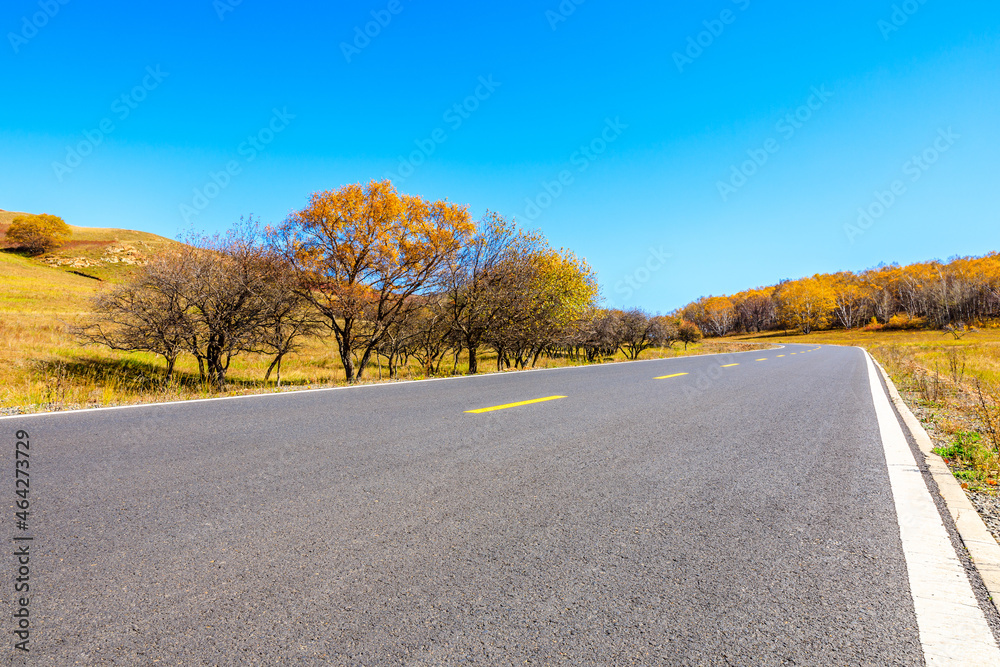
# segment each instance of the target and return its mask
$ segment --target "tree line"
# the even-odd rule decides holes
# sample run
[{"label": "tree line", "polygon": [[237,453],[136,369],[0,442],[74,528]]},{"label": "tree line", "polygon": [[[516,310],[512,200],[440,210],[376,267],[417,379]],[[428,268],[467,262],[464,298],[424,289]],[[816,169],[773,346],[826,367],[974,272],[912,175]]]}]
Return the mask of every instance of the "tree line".
[{"label": "tree line", "polygon": [[202,380],[223,389],[232,358],[247,352],[271,355],[266,382],[274,371],[279,385],[282,362],[312,336],[333,337],[347,381],[358,382],[372,365],[386,363],[390,378],[413,359],[428,375],[440,373],[449,359],[456,373],[460,354],[466,356],[469,373],[477,373],[484,349],[495,353],[497,369],[533,367],[541,357],[563,356],[592,361],[622,352],[632,359],[651,347],[696,342],[702,334],[693,323],[633,310],[602,310],[596,275],[587,262],[569,250],[552,248],[540,233],[521,229],[511,220],[492,212],[473,222],[467,207],[399,193],[388,180],[314,193],[305,207],[274,227],[263,227],[251,217],[220,237],[193,236],[138,268],[128,280],[97,294],[92,317],[76,330],[83,342],[103,344],[115,350],[152,352],[163,357],[170,377],[181,354],[195,357]]},{"label": "tree line", "polygon": [[971,326],[1000,316],[1000,254],[993,252],[984,256],[954,258],[947,262],[933,261],[904,266],[886,265],[864,271],[817,275],[797,280],[787,280],[773,286],[747,290],[733,295],[704,297],[678,311],[711,336],[724,336],[730,333],[796,329],[804,332],[832,328],[908,329],[925,327],[943,329],[959,334]]}]

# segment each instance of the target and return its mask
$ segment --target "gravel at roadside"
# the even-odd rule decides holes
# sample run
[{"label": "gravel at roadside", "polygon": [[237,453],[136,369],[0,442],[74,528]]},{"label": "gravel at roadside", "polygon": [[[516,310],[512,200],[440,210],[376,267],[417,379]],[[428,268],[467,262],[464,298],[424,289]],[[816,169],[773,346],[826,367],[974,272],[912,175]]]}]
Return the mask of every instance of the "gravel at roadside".
[{"label": "gravel at roadside", "polygon": [[[901,393],[907,404],[921,422],[936,447],[946,447],[952,444],[953,437],[943,431],[940,425],[941,418],[944,417],[960,424],[968,430],[974,430],[976,426],[952,406],[930,408],[920,402],[917,394],[906,391]],[[984,487],[968,485],[963,483],[962,487],[994,538],[1000,544],[1000,497],[996,489],[988,490]],[[947,466],[954,473],[965,469],[952,460],[946,459]]]}]

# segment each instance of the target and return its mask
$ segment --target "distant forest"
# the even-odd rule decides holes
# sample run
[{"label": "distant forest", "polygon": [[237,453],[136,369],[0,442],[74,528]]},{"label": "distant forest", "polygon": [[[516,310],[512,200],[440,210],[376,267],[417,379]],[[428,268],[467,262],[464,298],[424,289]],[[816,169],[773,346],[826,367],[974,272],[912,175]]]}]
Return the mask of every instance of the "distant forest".
[{"label": "distant forest", "polygon": [[992,252],[984,256],[955,258],[946,263],[934,261],[903,266],[890,265],[859,272],[843,272],[785,281],[773,286],[748,290],[733,295],[704,297],[684,307],[681,312],[684,318],[697,324],[706,335],[719,337],[732,333],[796,329],[805,332],[830,328],[907,329],[930,328],[946,329],[958,335],[972,326],[979,326],[1000,315],[1000,254]]}]

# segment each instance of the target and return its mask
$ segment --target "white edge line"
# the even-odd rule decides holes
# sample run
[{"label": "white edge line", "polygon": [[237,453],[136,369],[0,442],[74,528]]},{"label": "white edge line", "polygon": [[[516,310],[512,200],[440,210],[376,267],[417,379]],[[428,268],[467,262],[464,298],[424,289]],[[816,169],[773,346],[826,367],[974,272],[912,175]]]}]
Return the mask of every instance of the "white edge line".
[{"label": "white edge line", "polygon": [[972,588],[964,567],[960,561],[894,410],[888,394],[883,388],[871,355],[864,351],[868,378],[881,442],[883,447],[912,601],[925,662],[928,667],[946,666],[964,667],[1000,665],[1000,649]]},{"label": "white edge line", "polygon": [[[363,384],[264,393],[162,402],[155,402],[103,407],[53,411],[0,416],[0,421],[66,415],[75,415],[93,412],[193,404],[216,401],[302,395],[304,394],[376,387],[396,386],[405,384],[483,378],[499,375],[510,375],[535,372],[577,370],[616,366],[627,364],[671,361],[716,356],[726,356],[740,354],[758,353],[763,350],[752,350],[743,352],[727,352],[654,359],[620,361],[611,363],[591,364],[553,368],[541,368],[494,372],[448,377],[428,378],[416,380],[370,382]],[[781,346],[773,349],[785,349]]]},{"label": "white edge line", "polygon": [[878,361],[873,359],[888,387],[892,401],[925,458],[925,462],[954,521],[962,541],[968,550],[971,559],[989,592],[995,607],[1000,599],[1000,546],[989,531],[978,512],[942,458],[933,452],[933,442],[919,421],[905,403],[888,374]]}]

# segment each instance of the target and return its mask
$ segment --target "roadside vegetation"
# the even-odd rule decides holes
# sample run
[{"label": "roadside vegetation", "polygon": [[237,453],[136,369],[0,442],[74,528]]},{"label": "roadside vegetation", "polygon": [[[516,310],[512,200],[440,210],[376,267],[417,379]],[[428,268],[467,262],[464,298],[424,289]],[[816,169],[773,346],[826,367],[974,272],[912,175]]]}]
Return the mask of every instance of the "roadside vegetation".
[{"label": "roadside vegetation", "polygon": [[[8,413],[184,399],[398,379],[408,379],[755,349],[769,344],[725,340],[705,342],[698,327],[678,316],[603,309],[593,269],[570,250],[552,248],[540,233],[522,229],[494,212],[474,221],[465,208],[401,194],[385,181],[313,194],[307,207],[271,228],[246,219],[221,236],[192,236],[180,242],[123,230],[91,230],[75,227],[63,245],[38,256],[5,238],[7,248],[0,255],[0,361],[8,371],[0,388],[0,409]],[[16,214],[0,212],[0,232],[6,231]]]}]

